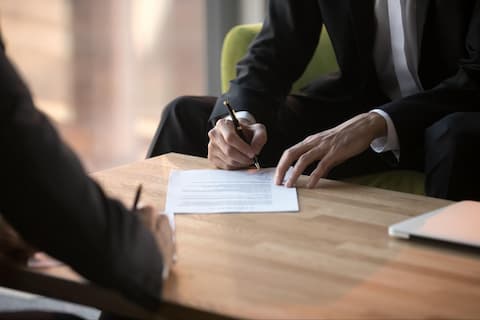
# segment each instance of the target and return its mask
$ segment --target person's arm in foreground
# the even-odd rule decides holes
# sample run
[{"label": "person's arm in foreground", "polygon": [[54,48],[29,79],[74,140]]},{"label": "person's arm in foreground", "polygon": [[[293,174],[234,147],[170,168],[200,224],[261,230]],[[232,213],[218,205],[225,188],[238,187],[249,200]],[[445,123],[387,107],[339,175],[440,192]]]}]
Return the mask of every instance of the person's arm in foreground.
[{"label": "person's arm in foreground", "polygon": [[[148,308],[155,308],[159,306],[162,288],[162,269],[165,263],[170,263],[171,258],[166,255],[164,260],[159,249],[166,249],[165,254],[170,254],[172,246],[171,240],[163,246],[159,229],[165,230],[165,218],[150,228],[156,235],[151,234],[138,215],[133,214],[119,202],[106,196],[102,190],[86,173],[74,153],[63,143],[45,115],[35,109],[29,91],[5,55],[4,51],[0,49],[0,154],[0,213],[29,244],[68,264],[85,277],[103,286],[116,289],[136,302]],[[152,208],[147,208],[140,214],[155,216]]]}]

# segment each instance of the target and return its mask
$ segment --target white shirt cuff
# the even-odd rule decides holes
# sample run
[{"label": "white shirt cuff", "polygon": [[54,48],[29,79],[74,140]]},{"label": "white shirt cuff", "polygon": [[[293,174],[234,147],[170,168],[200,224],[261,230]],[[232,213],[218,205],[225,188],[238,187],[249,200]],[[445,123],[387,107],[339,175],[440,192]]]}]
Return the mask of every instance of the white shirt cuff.
[{"label": "white shirt cuff", "polygon": [[380,109],[374,109],[370,111],[378,114],[384,118],[386,122],[387,128],[387,136],[380,137],[372,141],[371,145],[370,145],[373,150],[378,153],[386,152],[391,150],[399,161],[400,154],[400,149],[397,132],[393,122],[390,116],[384,111]]},{"label": "white shirt cuff", "polygon": [[[256,119],[247,111],[237,111],[236,110],[235,115],[237,118],[238,119],[244,119],[248,121],[250,123],[256,123]],[[225,119],[231,120],[231,118],[230,116],[226,116]]]}]

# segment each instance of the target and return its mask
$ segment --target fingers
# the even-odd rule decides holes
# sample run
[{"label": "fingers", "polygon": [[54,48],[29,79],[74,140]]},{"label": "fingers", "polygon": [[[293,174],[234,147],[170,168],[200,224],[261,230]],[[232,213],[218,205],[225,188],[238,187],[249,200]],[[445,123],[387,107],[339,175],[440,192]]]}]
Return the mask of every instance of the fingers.
[{"label": "fingers", "polygon": [[307,139],[296,145],[288,149],[283,153],[276,170],[276,174],[275,183],[279,185],[283,182],[285,175],[289,168],[296,161],[290,176],[285,183],[285,187],[293,187],[299,178],[307,168],[311,164],[318,160],[321,160],[329,149],[321,143],[315,140],[310,142],[308,138]]},{"label": "fingers", "polygon": [[298,178],[305,170],[309,165],[318,160],[320,161],[316,168],[312,173],[307,184],[308,187],[313,187],[317,184],[319,179],[327,175],[330,170],[337,165],[356,155],[366,150],[374,138],[385,133],[385,121],[380,116],[368,114],[361,114],[329,130],[324,131],[308,137],[303,141],[285,151],[282,156],[278,164],[275,181],[276,184],[281,184],[289,167],[296,161],[291,176],[285,184],[288,187],[292,187],[296,182]]},{"label": "fingers", "polygon": [[255,154],[250,145],[241,138],[237,132],[236,132],[232,121],[224,119],[220,119],[217,123],[215,132],[219,131],[218,132],[221,137],[222,137],[224,142],[229,146],[233,147],[239,152],[244,155],[249,159],[254,158]]},{"label": "fingers", "polygon": [[267,133],[266,129],[264,125],[259,123],[257,123],[250,126],[251,130],[253,130],[253,136],[250,144],[253,150],[255,155],[259,155],[260,153],[267,141]]},{"label": "fingers", "polygon": [[176,246],[175,235],[168,218],[165,214],[160,214],[157,218],[157,225],[156,227],[158,236],[157,241],[163,256],[164,264],[163,275],[162,273],[163,278],[167,278],[170,270],[175,262],[176,258]]},{"label": "fingers", "polygon": [[210,160],[217,158],[220,163],[216,166],[223,169],[235,169],[247,167],[252,163],[252,160],[229,144],[223,139],[223,136],[213,133],[210,136],[211,136],[210,141],[208,144],[208,155]]},{"label": "fingers", "polygon": [[286,182],[286,187],[294,187],[298,179],[303,173],[307,168],[308,166],[318,160],[324,161],[322,159],[326,152],[327,152],[326,148],[322,147],[316,147],[302,154],[298,159],[294,166],[290,176]]},{"label": "fingers", "polygon": [[159,230],[163,237],[167,240],[171,240],[173,246],[170,248],[174,250],[172,252],[176,252],[175,241],[175,235],[167,215],[161,213],[161,214],[158,215],[157,220],[157,227],[156,225],[157,230]]},{"label": "fingers", "polygon": [[[275,183],[278,185],[282,185],[285,175],[288,170],[293,164],[296,161],[305,153],[310,149],[310,145],[303,141],[291,147],[284,151],[278,163],[275,175]],[[295,170],[298,171],[301,165],[302,165],[308,160],[304,157],[302,160],[302,162],[292,173],[292,174],[298,178],[299,174]],[[292,179],[291,178],[284,184],[288,187],[292,187]]]},{"label": "fingers", "polygon": [[141,220],[148,229],[153,232],[155,230],[156,222],[156,216],[155,209],[151,206],[144,206],[136,210]]},{"label": "fingers", "polygon": [[336,158],[334,153],[330,152],[325,155],[318,164],[316,168],[310,175],[309,179],[307,183],[307,188],[314,188],[317,184],[320,179],[328,175],[328,174],[332,168],[336,166],[337,163]]},{"label": "fingers", "polygon": [[168,277],[169,272],[176,259],[176,247],[175,234],[170,223],[168,216],[164,214],[158,214],[152,206],[146,206],[137,210],[139,217],[144,224],[153,234],[160,252],[163,258],[164,267],[162,276],[165,278]]},{"label": "fingers", "polygon": [[291,149],[286,149],[288,150],[284,151],[277,165],[276,171],[275,174],[275,184],[280,185],[284,182],[285,175],[288,169],[295,160],[295,156],[292,151]]},{"label": "fingers", "polygon": [[244,123],[242,126],[242,133],[251,144],[244,141],[235,130],[232,121],[224,119],[220,119],[217,123],[215,127],[208,133],[210,141],[208,147],[208,159],[218,167],[224,169],[238,169],[248,167],[252,165],[254,156],[258,154],[266,142],[266,131],[264,126],[260,124],[249,125]]},{"label": "fingers", "polygon": [[230,158],[223,154],[224,153],[220,150],[219,150],[217,146],[212,144],[213,143],[209,143],[208,148],[209,149],[208,158],[217,168],[229,170],[234,170],[244,168],[249,166],[249,164],[242,163]]}]

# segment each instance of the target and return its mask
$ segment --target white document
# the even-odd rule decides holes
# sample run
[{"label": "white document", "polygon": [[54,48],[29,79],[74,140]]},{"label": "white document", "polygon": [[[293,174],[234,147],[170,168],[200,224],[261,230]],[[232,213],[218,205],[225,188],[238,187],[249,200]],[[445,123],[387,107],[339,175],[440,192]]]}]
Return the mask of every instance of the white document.
[{"label": "white document", "polygon": [[296,189],[275,185],[274,180],[275,168],[255,169],[238,171],[218,170],[173,170],[170,174],[165,211],[177,213],[193,213],[248,212],[275,212],[298,211],[298,201]]}]

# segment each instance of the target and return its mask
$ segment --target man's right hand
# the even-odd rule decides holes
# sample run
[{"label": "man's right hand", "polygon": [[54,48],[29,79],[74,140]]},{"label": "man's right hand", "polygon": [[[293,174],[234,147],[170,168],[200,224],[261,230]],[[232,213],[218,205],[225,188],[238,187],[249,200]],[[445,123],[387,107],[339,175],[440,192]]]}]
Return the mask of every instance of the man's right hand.
[{"label": "man's right hand", "polygon": [[209,131],[208,158],[215,166],[221,169],[226,169],[230,170],[241,169],[249,167],[253,164],[254,155],[258,155],[267,141],[267,134],[265,126],[259,123],[250,124],[246,119],[239,119],[243,133],[250,143],[246,143],[236,132],[232,121],[227,119],[219,119],[215,127]]},{"label": "man's right hand", "polygon": [[153,234],[157,242],[157,244],[162,255],[164,264],[163,277],[167,278],[170,270],[175,262],[176,254],[175,233],[171,226],[167,215],[157,213],[152,206],[146,206],[137,210],[143,223]]}]

